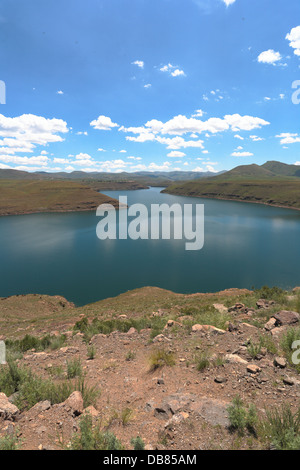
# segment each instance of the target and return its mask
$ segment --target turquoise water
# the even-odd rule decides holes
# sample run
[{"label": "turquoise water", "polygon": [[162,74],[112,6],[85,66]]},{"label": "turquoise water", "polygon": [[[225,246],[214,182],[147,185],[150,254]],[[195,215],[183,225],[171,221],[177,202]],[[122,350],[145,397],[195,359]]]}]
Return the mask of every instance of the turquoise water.
[{"label": "turquoise water", "polygon": [[159,187],[148,190],[136,191],[105,191],[109,195],[116,198],[120,195],[128,195],[128,204],[143,203],[150,207],[150,203],[168,203],[193,204],[200,203],[205,205],[205,247],[199,251],[185,251],[185,241],[151,240],[112,240],[100,241],[96,235],[96,227],[99,220],[94,212],[37,214],[21,216],[0,217],[0,296],[31,293],[61,295],[80,305],[117,295],[125,291],[148,285],[160,287],[183,293],[211,292],[233,287],[246,288],[277,285],[286,289],[300,284],[300,212],[254,204],[183,197],[161,194]]}]

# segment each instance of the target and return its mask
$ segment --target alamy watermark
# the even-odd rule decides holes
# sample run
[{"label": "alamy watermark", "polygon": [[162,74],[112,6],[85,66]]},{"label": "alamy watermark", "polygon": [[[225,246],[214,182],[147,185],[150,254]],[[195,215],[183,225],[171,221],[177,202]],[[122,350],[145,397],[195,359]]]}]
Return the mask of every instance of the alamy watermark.
[{"label": "alamy watermark", "polygon": [[300,103],[300,80],[297,80],[292,83],[292,88],[296,90],[292,95],[292,103],[296,105],[299,105]]},{"label": "alamy watermark", "polygon": [[166,240],[185,240],[185,250],[189,251],[202,249],[204,245],[204,204],[184,204],[183,206],[179,204],[167,205],[169,204],[151,204],[149,214],[149,208],[143,204],[134,204],[128,207],[126,196],[119,196],[120,210],[117,211],[113,205],[109,204],[103,204],[98,207],[96,215],[102,218],[97,225],[96,233],[100,240],[114,240],[118,239],[123,240],[129,239],[134,240],[157,240],[161,239]]},{"label": "alamy watermark", "polygon": [[5,106],[6,102],[6,85],[4,81],[0,80],[0,104],[4,104]]}]

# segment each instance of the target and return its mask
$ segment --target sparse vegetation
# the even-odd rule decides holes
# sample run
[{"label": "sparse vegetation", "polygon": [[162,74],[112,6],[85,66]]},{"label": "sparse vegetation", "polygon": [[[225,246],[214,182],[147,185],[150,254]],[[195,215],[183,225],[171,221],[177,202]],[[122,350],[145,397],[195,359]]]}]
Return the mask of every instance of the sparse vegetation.
[{"label": "sparse vegetation", "polygon": [[81,418],[79,424],[79,429],[78,433],[74,434],[69,446],[70,450],[80,450],[87,451],[92,450],[105,451],[103,450],[111,451],[115,451],[122,450],[123,446],[113,433],[106,431],[105,432],[101,430],[99,425],[93,425],[93,421],[92,417],[88,414],[87,414]]},{"label": "sparse vegetation", "polygon": [[240,396],[236,396],[233,400],[231,405],[228,408],[229,422],[230,420],[230,427],[233,432],[237,432],[240,436],[244,436],[246,430],[252,434],[256,434],[256,428],[258,421],[257,413],[256,409],[252,404],[247,408],[241,399]]},{"label": "sparse vegetation", "polygon": [[260,438],[269,443],[278,450],[300,450],[300,406],[297,412],[293,413],[289,404],[285,404],[279,409],[266,410],[266,419],[261,421],[259,430],[260,434]]},{"label": "sparse vegetation", "polygon": [[162,367],[167,366],[171,367],[175,365],[175,357],[173,352],[167,351],[163,349],[155,349],[157,350],[153,350],[150,356],[149,361],[150,367],[150,371],[153,371]]},{"label": "sparse vegetation", "polygon": [[135,437],[137,438],[132,438],[131,441],[132,447],[133,445],[133,450],[137,451],[141,450],[145,450],[145,444],[141,437],[139,436]]},{"label": "sparse vegetation", "polygon": [[81,361],[79,358],[75,358],[67,362],[67,375],[68,379],[72,379],[77,377],[81,377],[83,373],[82,368]]}]

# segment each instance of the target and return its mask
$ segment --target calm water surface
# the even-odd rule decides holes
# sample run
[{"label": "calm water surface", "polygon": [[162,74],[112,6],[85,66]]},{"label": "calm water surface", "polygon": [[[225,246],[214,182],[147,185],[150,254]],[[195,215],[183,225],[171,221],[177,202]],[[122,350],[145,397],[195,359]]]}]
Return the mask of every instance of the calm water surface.
[{"label": "calm water surface", "polygon": [[185,241],[147,240],[115,240],[100,241],[96,236],[96,226],[99,221],[94,212],[55,214],[40,214],[21,216],[0,217],[0,297],[17,294],[36,293],[63,296],[79,305],[117,295],[128,290],[150,285],[164,288],[183,293],[211,292],[233,287],[259,287],[266,284],[288,288],[300,284],[300,212],[254,204],[172,196],[160,193],[159,187],[141,191],[105,191],[108,195],[116,198],[120,195],[128,195],[128,204],[143,203],[148,206],[152,203],[178,203],[182,204],[201,203],[205,204],[205,245],[201,251],[184,251]]}]

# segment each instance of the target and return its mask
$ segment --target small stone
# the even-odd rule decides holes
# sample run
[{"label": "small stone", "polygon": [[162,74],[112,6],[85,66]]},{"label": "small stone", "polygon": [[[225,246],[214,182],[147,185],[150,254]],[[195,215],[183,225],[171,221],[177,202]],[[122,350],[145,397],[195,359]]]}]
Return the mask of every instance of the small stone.
[{"label": "small stone", "polygon": [[215,382],[220,384],[225,383],[227,382],[227,378],[226,377],[218,376],[214,379]]},{"label": "small stone", "polygon": [[252,374],[256,374],[260,372],[261,372],[261,368],[258,366],[254,364],[249,364],[247,367],[247,371]]},{"label": "small stone", "polygon": [[287,364],[287,360],[285,358],[281,357],[275,357],[274,360],[274,364],[275,366],[283,369],[284,368],[286,368]]}]

